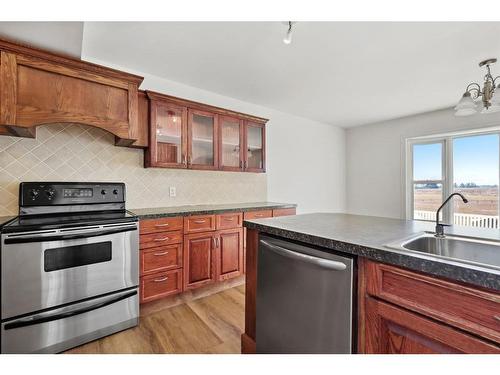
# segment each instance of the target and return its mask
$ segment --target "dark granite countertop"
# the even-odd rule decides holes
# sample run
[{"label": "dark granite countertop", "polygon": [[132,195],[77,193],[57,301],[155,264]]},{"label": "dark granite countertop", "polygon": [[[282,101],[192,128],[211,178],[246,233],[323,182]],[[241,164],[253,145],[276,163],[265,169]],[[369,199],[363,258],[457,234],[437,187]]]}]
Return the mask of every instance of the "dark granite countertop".
[{"label": "dark granite countertop", "polygon": [[[430,222],[425,222],[346,214],[319,213],[244,221],[245,227],[289,239],[334,250],[364,257],[378,261],[418,271],[500,291],[500,270],[468,264],[415,252],[393,250],[385,246],[391,242],[410,237],[421,232],[434,230],[434,224]],[[460,235],[483,238],[500,241],[500,231],[483,229],[456,227],[446,227],[446,233]]]},{"label": "dark granite countertop", "polygon": [[228,212],[250,211],[255,210],[285,208],[292,208],[298,206],[295,204],[268,202],[253,202],[249,203],[220,204],[208,205],[195,205],[177,206],[157,208],[151,208],[129,209],[129,211],[136,215],[141,219],[156,218],[176,216],[184,216],[210,214],[218,214]]}]

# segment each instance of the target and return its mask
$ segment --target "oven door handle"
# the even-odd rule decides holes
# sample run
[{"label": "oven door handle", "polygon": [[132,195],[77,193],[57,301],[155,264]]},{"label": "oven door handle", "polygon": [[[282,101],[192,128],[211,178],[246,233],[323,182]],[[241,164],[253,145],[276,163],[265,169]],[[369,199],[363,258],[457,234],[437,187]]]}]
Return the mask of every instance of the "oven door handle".
[{"label": "oven door handle", "polygon": [[51,314],[43,313],[26,318],[19,319],[5,324],[4,330],[8,330],[39,324],[62,319],[67,318],[78,315],[98,309],[115,303],[120,301],[131,297],[137,294],[137,290],[134,290],[116,297],[113,297],[98,303],[85,307],[59,313]]},{"label": "oven door handle", "polygon": [[20,237],[5,238],[4,242],[7,246],[7,244],[14,244],[27,243],[42,242],[79,239],[108,235],[137,230],[137,226],[131,226],[127,227],[118,228],[96,231],[71,234],[65,234],[51,235],[45,236],[40,234],[38,235],[31,235]]}]

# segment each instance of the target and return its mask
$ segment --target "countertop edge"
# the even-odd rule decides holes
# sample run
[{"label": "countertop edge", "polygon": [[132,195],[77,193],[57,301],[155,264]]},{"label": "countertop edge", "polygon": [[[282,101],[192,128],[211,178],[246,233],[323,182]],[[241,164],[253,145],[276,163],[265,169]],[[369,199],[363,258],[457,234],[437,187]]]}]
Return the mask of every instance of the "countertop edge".
[{"label": "countertop edge", "polygon": [[244,227],[268,234],[332,250],[362,257],[379,262],[401,267],[435,276],[444,278],[500,292],[500,275],[482,268],[445,260],[424,258],[410,253],[406,254],[388,249],[357,244],[303,233],[295,231],[282,229],[260,224],[250,221],[244,221]]},{"label": "countertop edge", "polygon": [[[235,207],[221,208],[202,208],[198,209],[185,207],[180,207],[177,211],[175,206],[171,207],[165,207],[164,210],[173,210],[170,212],[165,212],[139,213],[144,210],[148,210],[148,208],[134,209],[128,209],[128,211],[135,215],[140,219],[149,219],[169,217],[182,216],[204,215],[213,214],[218,214],[230,212],[246,212],[259,210],[272,209],[292,208],[296,208],[298,204],[292,203],[277,203],[268,205],[262,204],[250,207],[238,207],[235,203]],[[151,208],[151,210],[160,210],[163,208]],[[245,206],[245,203],[241,204]]]}]

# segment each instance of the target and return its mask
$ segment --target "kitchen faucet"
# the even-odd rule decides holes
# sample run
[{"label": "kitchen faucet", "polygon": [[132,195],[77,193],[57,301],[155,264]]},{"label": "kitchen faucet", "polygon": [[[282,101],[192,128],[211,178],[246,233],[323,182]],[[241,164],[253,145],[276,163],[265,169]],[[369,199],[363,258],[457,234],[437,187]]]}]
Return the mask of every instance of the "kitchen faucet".
[{"label": "kitchen faucet", "polygon": [[460,193],[455,192],[448,196],[448,197],[441,205],[438,209],[436,213],[436,221],[435,232],[436,232],[435,236],[438,237],[444,237],[444,228],[445,224],[443,224],[439,223],[439,214],[441,210],[448,202],[452,197],[456,195],[461,197],[464,203],[468,203],[468,200]]}]

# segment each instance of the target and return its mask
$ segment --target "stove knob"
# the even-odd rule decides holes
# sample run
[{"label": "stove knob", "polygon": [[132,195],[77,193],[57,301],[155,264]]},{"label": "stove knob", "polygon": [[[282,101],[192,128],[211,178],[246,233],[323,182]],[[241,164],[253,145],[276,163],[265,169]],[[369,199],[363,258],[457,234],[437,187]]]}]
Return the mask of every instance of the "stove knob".
[{"label": "stove knob", "polygon": [[30,190],[29,194],[33,200],[35,200],[39,194],[39,191],[35,189],[31,189],[33,190]]},{"label": "stove knob", "polygon": [[118,195],[118,190],[116,189],[114,189],[113,192],[114,195]]},{"label": "stove knob", "polygon": [[104,195],[107,193],[105,189],[103,189],[102,191],[101,189],[101,194]]},{"label": "stove knob", "polygon": [[48,189],[50,190],[46,190],[46,194],[48,199],[51,200],[52,200],[53,196],[54,198],[55,192],[53,189]]}]

